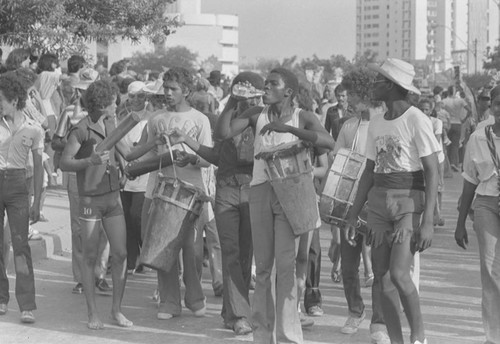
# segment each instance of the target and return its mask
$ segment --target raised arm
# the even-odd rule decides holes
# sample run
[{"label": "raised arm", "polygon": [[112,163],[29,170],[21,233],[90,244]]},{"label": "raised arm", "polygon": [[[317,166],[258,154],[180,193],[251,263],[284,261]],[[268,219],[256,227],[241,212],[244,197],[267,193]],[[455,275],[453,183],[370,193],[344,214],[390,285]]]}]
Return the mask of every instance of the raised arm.
[{"label": "raised arm", "polygon": [[174,145],[180,143],[184,143],[190,147],[195,153],[208,162],[214,165],[218,166],[219,158],[219,150],[215,147],[210,147],[202,144],[198,142],[181,130],[176,128],[169,132],[169,136],[171,144]]},{"label": "raised arm", "polygon": [[90,166],[105,164],[109,161],[109,151],[107,151],[100,153],[93,152],[90,157],[82,159],[76,159],[75,156],[80,149],[81,145],[78,141],[76,136],[74,132],[72,132],[69,137],[61,158],[60,167],[62,171],[76,172],[84,169]]},{"label": "raised arm", "polygon": [[238,100],[234,97],[230,97],[217,121],[215,129],[215,137],[222,139],[227,139],[235,136],[244,131],[247,127],[252,126],[254,129],[258,116],[262,111],[262,107],[253,107],[247,110],[240,116],[233,119],[234,114],[237,109]]}]

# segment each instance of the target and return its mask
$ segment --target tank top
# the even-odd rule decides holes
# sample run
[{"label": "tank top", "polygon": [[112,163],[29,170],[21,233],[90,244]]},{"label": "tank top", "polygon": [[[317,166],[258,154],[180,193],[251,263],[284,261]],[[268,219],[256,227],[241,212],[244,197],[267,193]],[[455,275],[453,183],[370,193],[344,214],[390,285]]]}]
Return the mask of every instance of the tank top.
[{"label": "tank top", "polygon": [[[265,170],[265,164],[263,160],[254,157],[261,152],[272,151],[276,146],[287,143],[299,140],[298,137],[290,133],[283,133],[273,132],[263,135],[259,134],[261,130],[266,124],[270,123],[268,114],[269,106],[265,106],[257,119],[254,146],[254,156],[253,177],[250,185],[253,186],[259,185],[270,180]],[[299,117],[300,109],[296,108],[293,113],[291,119],[284,124],[299,128]]]}]

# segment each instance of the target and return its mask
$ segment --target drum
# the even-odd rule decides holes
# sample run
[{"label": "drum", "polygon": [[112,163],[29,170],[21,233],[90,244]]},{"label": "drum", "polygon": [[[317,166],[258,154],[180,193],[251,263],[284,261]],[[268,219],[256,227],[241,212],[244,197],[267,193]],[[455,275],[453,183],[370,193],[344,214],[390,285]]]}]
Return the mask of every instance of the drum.
[{"label": "drum", "polygon": [[149,218],[146,227],[139,263],[157,270],[169,271],[177,260],[183,242],[188,231],[193,230],[196,221],[202,210],[204,202],[209,200],[204,191],[192,185],[175,178],[167,177],[159,174],[156,186],[153,192],[153,199],[149,213]]},{"label": "drum", "polygon": [[259,153],[255,158],[264,160],[271,185],[295,234],[300,235],[317,228],[321,227],[321,222],[313,179],[312,166],[309,151],[299,140],[278,146],[274,151],[264,152]]},{"label": "drum", "polygon": [[345,219],[349,210],[352,206],[357,192],[359,180],[364,170],[366,160],[364,156],[349,149],[341,148],[337,153],[322,184],[319,208],[321,219],[325,222],[330,224],[341,225],[345,223]]}]

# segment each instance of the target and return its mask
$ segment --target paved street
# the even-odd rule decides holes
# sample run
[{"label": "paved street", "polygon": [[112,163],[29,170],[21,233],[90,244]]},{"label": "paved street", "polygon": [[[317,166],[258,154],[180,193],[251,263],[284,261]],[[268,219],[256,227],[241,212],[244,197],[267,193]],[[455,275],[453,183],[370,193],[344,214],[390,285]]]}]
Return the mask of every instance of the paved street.
[{"label": "paved street", "polygon": [[[97,296],[99,310],[106,327],[101,331],[91,331],[86,329],[86,307],[83,295],[72,295],[71,290],[74,285],[71,272],[69,215],[65,193],[60,190],[49,190],[44,213],[50,222],[35,225],[47,240],[34,243],[35,267],[38,309],[35,314],[38,321],[33,325],[22,325],[19,321],[19,313],[14,295],[14,284],[11,283],[11,300],[7,315],[0,317],[0,344],[21,343],[51,344],[106,343],[236,343],[253,340],[251,335],[235,338],[232,332],[223,328],[220,316],[221,299],[213,296],[208,269],[204,271],[203,284],[207,300],[207,317],[196,318],[186,310],[181,317],[166,321],[156,320],[156,307],[150,298],[157,282],[154,272],[129,276],[124,299],[124,312],[136,325],[130,329],[121,329],[111,324],[109,317],[111,296]],[[469,224],[470,247],[466,252],[457,247],[452,236],[457,214],[456,205],[461,189],[461,178],[456,174],[453,179],[446,179],[446,191],[443,202],[446,225],[437,229],[432,247],[421,256],[421,301],[429,344],[466,343],[482,343],[484,339],[481,319],[479,266],[476,239]],[[315,319],[315,326],[303,332],[306,343],[369,343],[369,319],[364,321],[359,332],[351,336],[344,335],[339,332],[347,314],[346,304],[341,286],[330,281],[330,263],[326,254],[331,234],[325,226],[322,232],[323,259],[321,288],[325,315]],[[369,289],[364,288],[362,293],[367,305],[368,319],[371,314]],[[12,266],[8,271],[13,283]],[[43,259],[46,250],[49,258]]]}]

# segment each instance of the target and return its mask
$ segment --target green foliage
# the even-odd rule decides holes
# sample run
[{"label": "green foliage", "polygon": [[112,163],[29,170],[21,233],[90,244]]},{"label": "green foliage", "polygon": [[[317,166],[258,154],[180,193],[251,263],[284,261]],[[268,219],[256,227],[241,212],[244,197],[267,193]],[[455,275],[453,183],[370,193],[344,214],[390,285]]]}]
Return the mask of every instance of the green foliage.
[{"label": "green foliage", "polygon": [[137,41],[144,36],[154,42],[162,42],[179,24],[177,18],[169,18],[164,15],[166,6],[176,0],[5,0],[1,0],[0,5],[0,42],[7,45],[30,48],[36,50],[40,53],[49,52],[58,54],[60,58],[65,58],[76,52],[80,53],[86,50],[85,43],[92,41],[113,41],[120,37]]},{"label": "green foliage", "polygon": [[221,70],[222,68],[222,64],[215,55],[212,55],[210,56],[201,62],[200,67],[204,69],[207,73],[208,72],[215,70]]},{"label": "green foliage", "polygon": [[196,62],[198,55],[185,47],[181,46],[175,46],[177,47],[172,47],[165,50],[161,50],[153,52],[143,53],[135,53],[130,60],[130,69],[140,72],[146,70],[161,71],[173,67],[182,67],[194,72]]},{"label": "green foliage", "polygon": [[462,77],[467,86],[474,91],[477,91],[482,88],[486,86],[489,86],[493,80],[493,78],[491,74],[485,73],[474,73],[476,74],[463,75]]}]

